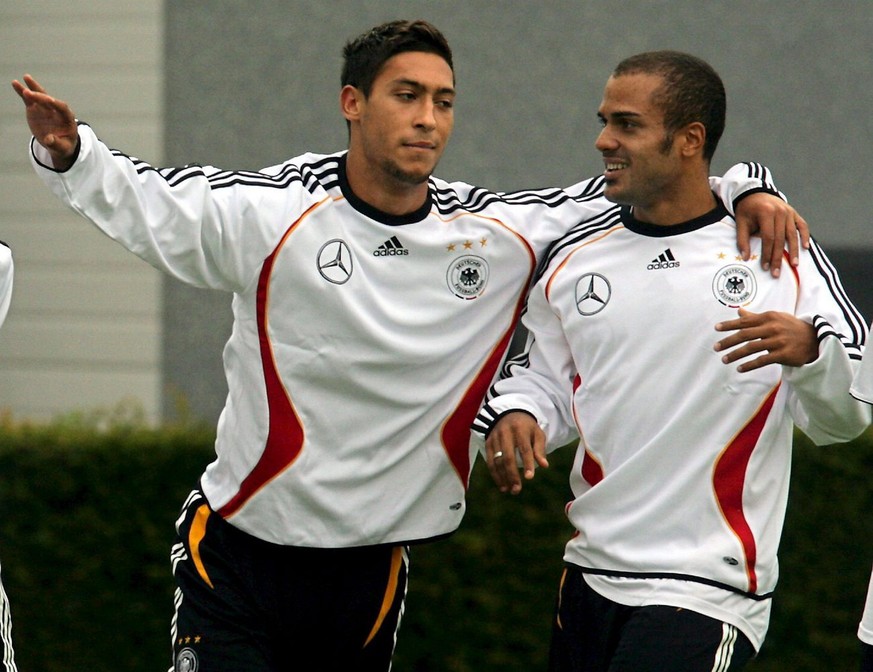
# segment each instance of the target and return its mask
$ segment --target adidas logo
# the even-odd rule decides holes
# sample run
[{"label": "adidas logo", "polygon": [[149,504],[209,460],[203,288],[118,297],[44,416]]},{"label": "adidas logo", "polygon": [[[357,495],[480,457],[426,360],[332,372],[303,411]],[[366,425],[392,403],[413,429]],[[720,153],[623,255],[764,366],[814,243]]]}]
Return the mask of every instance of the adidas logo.
[{"label": "adidas logo", "polygon": [[671,250],[668,248],[649,263],[647,267],[648,270],[656,270],[680,267],[680,262],[676,260]]},{"label": "adidas logo", "polygon": [[392,237],[373,251],[373,256],[381,257],[388,256],[395,256],[408,255],[409,251],[405,248],[396,236],[392,236]]}]

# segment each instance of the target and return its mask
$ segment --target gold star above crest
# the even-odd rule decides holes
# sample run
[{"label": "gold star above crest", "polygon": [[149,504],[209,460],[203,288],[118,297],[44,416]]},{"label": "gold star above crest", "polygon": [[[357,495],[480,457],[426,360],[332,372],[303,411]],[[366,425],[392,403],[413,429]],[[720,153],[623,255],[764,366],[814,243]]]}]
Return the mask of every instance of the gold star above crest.
[{"label": "gold star above crest", "polygon": [[468,240],[463,243],[464,249],[471,249],[473,245],[474,244],[470,241]]},{"label": "gold star above crest", "polygon": [[718,259],[724,259],[726,258],[726,254],[722,252],[720,252],[717,256]]},{"label": "gold star above crest", "polygon": [[479,242],[480,242],[481,247],[485,247],[487,244],[487,238],[483,237]]},{"label": "gold star above crest", "polygon": [[453,242],[452,244],[447,245],[447,251],[452,252],[454,252],[456,248],[456,246]]}]

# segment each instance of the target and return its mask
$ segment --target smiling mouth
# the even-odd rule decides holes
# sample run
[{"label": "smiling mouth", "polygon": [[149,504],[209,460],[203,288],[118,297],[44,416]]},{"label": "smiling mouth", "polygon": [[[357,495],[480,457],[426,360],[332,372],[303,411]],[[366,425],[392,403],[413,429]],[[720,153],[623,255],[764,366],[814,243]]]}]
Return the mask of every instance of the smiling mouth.
[{"label": "smiling mouth", "polygon": [[615,160],[605,160],[605,173],[608,175],[624,169],[628,167],[628,163],[623,161]]}]

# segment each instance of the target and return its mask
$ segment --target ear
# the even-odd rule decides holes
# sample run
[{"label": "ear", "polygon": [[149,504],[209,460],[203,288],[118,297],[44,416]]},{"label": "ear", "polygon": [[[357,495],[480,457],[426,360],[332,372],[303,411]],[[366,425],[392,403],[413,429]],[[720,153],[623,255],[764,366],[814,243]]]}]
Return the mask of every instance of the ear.
[{"label": "ear", "polygon": [[365,99],[362,92],[354,86],[346,85],[341,89],[340,96],[340,103],[341,111],[346,120],[350,122],[358,120],[360,117]]},{"label": "ear", "polygon": [[691,122],[681,131],[680,136],[683,140],[682,151],[683,155],[691,157],[696,154],[703,154],[706,137],[706,129],[702,122]]}]

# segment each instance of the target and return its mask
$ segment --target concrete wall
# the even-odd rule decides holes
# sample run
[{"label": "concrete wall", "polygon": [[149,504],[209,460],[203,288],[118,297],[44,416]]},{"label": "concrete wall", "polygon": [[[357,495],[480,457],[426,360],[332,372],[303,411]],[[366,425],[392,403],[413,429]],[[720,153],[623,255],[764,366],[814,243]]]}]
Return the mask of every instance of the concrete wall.
[{"label": "concrete wall", "polygon": [[15,418],[43,419],[71,411],[113,408],[123,401],[142,410],[150,419],[158,418],[160,393],[160,275],[56,203],[32,171],[27,154],[28,132],[21,103],[8,83],[30,72],[54,95],[67,100],[80,118],[93,124],[108,143],[122,145],[127,151],[160,161],[163,154],[162,118],[163,84],[163,9],[161,0],[78,0],[74,3],[45,0],[4,0],[0,5],[0,70],[4,84],[0,107],[0,238],[12,246],[16,269],[13,303],[6,324],[0,332],[0,408],[11,412]]}]

